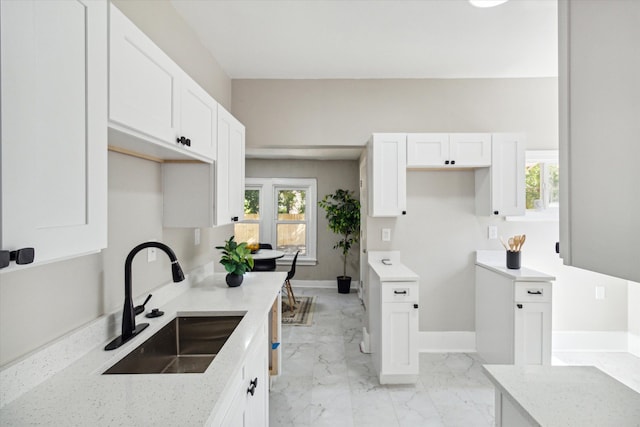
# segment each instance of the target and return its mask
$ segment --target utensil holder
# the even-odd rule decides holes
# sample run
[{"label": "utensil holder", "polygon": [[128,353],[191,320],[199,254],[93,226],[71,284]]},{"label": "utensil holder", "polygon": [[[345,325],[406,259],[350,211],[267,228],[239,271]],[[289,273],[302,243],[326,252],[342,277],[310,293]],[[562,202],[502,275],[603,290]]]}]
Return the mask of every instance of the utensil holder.
[{"label": "utensil holder", "polygon": [[515,252],[513,251],[506,251],[506,265],[508,269],[520,269],[521,262],[520,251]]}]

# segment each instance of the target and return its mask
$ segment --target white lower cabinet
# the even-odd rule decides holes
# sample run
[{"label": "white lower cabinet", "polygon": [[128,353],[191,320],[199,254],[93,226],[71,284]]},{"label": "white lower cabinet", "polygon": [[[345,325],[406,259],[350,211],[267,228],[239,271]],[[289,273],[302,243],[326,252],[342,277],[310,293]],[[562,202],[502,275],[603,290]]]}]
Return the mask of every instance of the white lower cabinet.
[{"label": "white lower cabinet", "polygon": [[259,332],[254,338],[251,344],[245,361],[239,373],[236,377],[237,385],[233,390],[234,397],[222,421],[214,424],[226,427],[234,427],[238,426],[245,427],[268,426],[269,422],[269,361],[267,336],[268,322],[265,321]]},{"label": "white lower cabinet", "polygon": [[415,383],[419,372],[418,347],[417,349],[419,315],[418,310],[418,281],[382,281],[372,268],[369,275],[370,297],[370,303],[368,309],[370,313],[369,329],[372,355],[375,370],[379,375],[380,384],[392,384]]},{"label": "white lower cabinet", "polygon": [[528,364],[551,365],[551,327],[552,291],[550,282],[517,281],[476,265],[476,341],[477,353],[489,364],[510,364],[523,365]]}]

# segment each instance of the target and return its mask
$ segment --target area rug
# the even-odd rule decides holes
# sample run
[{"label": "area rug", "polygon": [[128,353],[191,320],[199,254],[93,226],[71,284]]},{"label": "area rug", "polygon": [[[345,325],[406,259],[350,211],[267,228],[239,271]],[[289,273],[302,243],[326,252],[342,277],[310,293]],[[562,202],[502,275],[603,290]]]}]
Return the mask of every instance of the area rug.
[{"label": "area rug", "polygon": [[303,326],[311,326],[315,307],[316,297],[301,296],[296,298],[297,301],[296,308],[293,312],[285,309],[285,304],[283,304],[282,321],[282,325]]}]

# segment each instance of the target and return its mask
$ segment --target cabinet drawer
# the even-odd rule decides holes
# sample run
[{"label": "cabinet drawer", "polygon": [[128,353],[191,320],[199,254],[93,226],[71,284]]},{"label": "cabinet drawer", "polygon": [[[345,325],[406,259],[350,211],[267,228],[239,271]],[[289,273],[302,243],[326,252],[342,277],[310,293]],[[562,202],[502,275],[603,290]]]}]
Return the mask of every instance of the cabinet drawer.
[{"label": "cabinet drawer", "polygon": [[382,302],[418,302],[418,282],[382,282]]},{"label": "cabinet drawer", "polygon": [[515,293],[514,297],[516,302],[551,302],[551,283],[545,282],[528,282],[530,283],[517,282],[515,285]]}]

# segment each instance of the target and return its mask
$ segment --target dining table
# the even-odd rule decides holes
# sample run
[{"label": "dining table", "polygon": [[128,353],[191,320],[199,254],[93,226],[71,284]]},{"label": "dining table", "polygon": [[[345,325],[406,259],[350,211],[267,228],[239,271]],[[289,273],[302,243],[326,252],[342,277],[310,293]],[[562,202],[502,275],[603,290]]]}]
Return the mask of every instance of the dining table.
[{"label": "dining table", "polygon": [[260,249],[253,253],[251,255],[254,260],[273,260],[278,259],[284,257],[285,253],[282,251],[270,249]]}]

